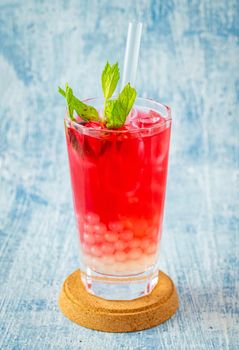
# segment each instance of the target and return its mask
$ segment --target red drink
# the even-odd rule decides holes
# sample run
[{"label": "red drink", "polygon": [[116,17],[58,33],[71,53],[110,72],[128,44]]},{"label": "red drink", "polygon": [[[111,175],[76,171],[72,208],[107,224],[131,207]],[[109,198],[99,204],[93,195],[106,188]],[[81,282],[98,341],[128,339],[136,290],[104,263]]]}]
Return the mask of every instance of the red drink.
[{"label": "red drink", "polygon": [[[171,123],[170,110],[166,107],[147,100],[138,99],[126,125],[122,129],[110,130],[102,127],[100,123],[87,122],[80,125],[66,119],[66,135],[75,209],[81,250],[81,269],[85,271],[90,268],[94,273],[113,276],[126,276],[145,273],[156,270],[159,243],[162,229],[163,213],[166,185],[168,157]],[[142,108],[140,104],[150,106]]]}]

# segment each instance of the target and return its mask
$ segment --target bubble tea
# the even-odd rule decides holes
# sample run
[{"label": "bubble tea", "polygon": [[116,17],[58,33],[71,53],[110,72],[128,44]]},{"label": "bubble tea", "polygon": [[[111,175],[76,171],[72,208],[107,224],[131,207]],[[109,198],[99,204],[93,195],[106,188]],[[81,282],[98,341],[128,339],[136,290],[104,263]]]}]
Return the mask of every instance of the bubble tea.
[{"label": "bubble tea", "polygon": [[[134,106],[123,127],[113,130],[109,130],[100,123],[96,121],[77,123],[65,117],[65,129],[75,210],[79,237],[80,265],[82,273],[82,279],[88,291],[106,299],[133,299],[149,293],[157,282],[158,258],[158,252],[162,229],[168,162],[171,122],[170,109],[165,106],[151,100],[137,98]],[[95,107],[100,114],[103,107],[103,101],[99,99],[93,99],[88,102]]]}]

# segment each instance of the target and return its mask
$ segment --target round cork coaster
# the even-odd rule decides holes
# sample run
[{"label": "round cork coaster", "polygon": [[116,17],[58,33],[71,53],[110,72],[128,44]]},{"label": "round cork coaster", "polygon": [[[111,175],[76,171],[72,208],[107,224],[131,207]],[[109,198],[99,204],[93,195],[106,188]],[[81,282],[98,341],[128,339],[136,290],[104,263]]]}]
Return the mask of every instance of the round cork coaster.
[{"label": "round cork coaster", "polygon": [[158,283],[149,295],[136,299],[128,301],[115,301],[103,299],[90,294],[86,291],[80,277],[80,270],[77,270],[68,276],[63,285],[59,299],[59,305],[61,310],[66,317],[72,321],[80,325],[91,329],[108,332],[128,332],[137,331],[150,328],[160,324],[164,322],[174,315],[179,305],[179,303],[176,289],[171,279],[163,272],[159,271],[159,279]]}]

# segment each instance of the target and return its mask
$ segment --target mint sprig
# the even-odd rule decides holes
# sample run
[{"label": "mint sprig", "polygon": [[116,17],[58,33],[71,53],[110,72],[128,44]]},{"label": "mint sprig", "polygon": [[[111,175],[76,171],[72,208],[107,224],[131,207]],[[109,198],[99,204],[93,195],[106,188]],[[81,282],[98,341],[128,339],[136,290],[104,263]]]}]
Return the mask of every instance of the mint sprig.
[{"label": "mint sprig", "polygon": [[67,84],[66,85],[65,91],[60,87],[58,87],[58,91],[62,96],[66,98],[68,108],[69,118],[75,121],[76,120],[73,113],[76,112],[78,116],[84,120],[85,121],[99,121],[99,117],[98,112],[95,108],[84,103],[74,96],[72,88]]},{"label": "mint sprig", "polygon": [[106,127],[110,129],[116,129],[122,127],[124,124],[128,115],[132,108],[137,94],[135,89],[129,85],[131,84],[129,82],[123,89],[120,93],[117,99],[114,100],[110,100],[106,102],[105,112],[106,120]]},{"label": "mint sprig", "polygon": [[137,94],[135,88],[131,87],[129,83],[125,86],[116,99],[109,100],[112,96],[117,86],[117,84],[120,78],[119,70],[117,62],[111,66],[107,60],[106,65],[102,73],[101,82],[102,80],[102,88],[105,99],[103,120],[107,128],[111,129],[115,129],[119,128],[123,126],[129,113],[133,106]]},{"label": "mint sprig", "polygon": [[61,87],[57,87],[59,92],[66,99],[69,116],[72,120],[77,121],[74,115],[74,111],[82,119],[85,121],[97,121],[102,123],[109,129],[117,129],[123,126],[134,104],[137,94],[135,89],[128,82],[116,98],[112,98],[113,94],[115,91],[120,78],[118,62],[112,65],[108,62],[107,62],[101,76],[102,89],[105,98],[104,109],[104,113],[102,119],[99,118],[98,111],[92,106],[88,105],[81,101],[74,95],[71,87],[67,83],[64,91]]},{"label": "mint sprig", "polygon": [[118,66],[118,62],[117,62],[111,66],[108,61],[107,61],[106,65],[102,73],[101,81],[102,83],[102,88],[104,96],[106,100],[112,97],[117,85],[120,78],[119,68]]}]

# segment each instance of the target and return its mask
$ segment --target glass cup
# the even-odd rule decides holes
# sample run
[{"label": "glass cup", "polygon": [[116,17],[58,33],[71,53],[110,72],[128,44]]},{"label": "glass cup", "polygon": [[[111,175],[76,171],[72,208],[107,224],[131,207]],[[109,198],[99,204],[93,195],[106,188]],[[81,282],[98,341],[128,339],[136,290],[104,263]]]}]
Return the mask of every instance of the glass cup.
[{"label": "glass cup", "polygon": [[[80,262],[81,278],[87,291],[102,298],[112,300],[131,300],[149,294],[158,282],[158,254],[162,228],[168,163],[171,123],[171,115],[170,108],[166,106],[149,99],[137,98],[130,116],[131,123],[135,123],[135,128],[125,128],[121,130],[103,130],[99,127],[86,127],[84,122],[79,124],[65,117],[65,129],[67,144],[73,196],[79,239]],[[90,99],[85,101],[100,111],[103,107],[104,99]]]}]

